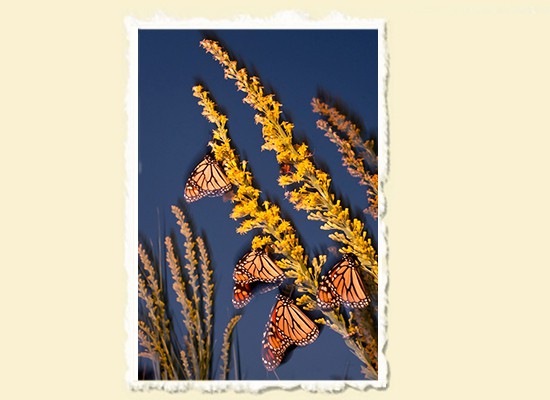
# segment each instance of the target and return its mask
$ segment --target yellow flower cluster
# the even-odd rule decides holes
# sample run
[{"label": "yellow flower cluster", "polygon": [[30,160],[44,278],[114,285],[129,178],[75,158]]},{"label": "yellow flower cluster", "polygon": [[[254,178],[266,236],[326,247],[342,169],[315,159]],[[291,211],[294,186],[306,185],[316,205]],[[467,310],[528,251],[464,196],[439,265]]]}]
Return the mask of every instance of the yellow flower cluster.
[{"label": "yellow flower cluster", "polygon": [[[246,168],[246,161],[240,161],[230,144],[226,127],[227,118],[216,111],[214,102],[208,98],[208,93],[200,86],[194,86],[193,93],[199,100],[198,104],[203,107],[202,114],[217,127],[213,130],[213,139],[209,144],[212,148],[216,160],[220,161],[230,182],[238,189],[232,200],[234,204],[231,215],[233,219],[243,219],[237,231],[242,234],[258,227],[263,232],[252,239],[252,248],[256,249],[269,245],[273,252],[283,257],[276,262],[289,278],[293,278],[297,291],[303,294],[296,300],[298,304],[308,311],[316,308],[316,297],[318,281],[322,266],[326,261],[326,256],[320,255],[312,260],[312,267],[308,267],[308,259],[291,223],[281,217],[279,207],[267,201],[259,202],[260,191],[252,186],[252,175]],[[334,311],[322,311],[326,318],[320,320],[344,337],[347,345],[364,364],[365,376],[370,379],[376,379],[376,360],[370,359],[378,356],[366,352],[363,337],[353,337],[349,333],[353,328],[343,315]],[[283,159],[291,163],[298,163],[295,173],[309,176],[315,173],[320,184],[328,187],[329,179],[326,173],[316,171],[309,158],[307,145],[293,147],[291,143],[292,150]],[[289,132],[293,131],[290,123],[281,126]],[[246,71],[235,72],[241,76],[246,76]],[[250,78],[253,85],[258,80]],[[229,60],[228,65],[235,65]],[[227,58],[221,56],[222,61]],[[288,140],[287,133],[284,140]],[[324,201],[318,204],[325,205]],[[274,108],[277,109],[276,102]]]},{"label": "yellow flower cluster", "polygon": [[363,211],[369,214],[375,219],[379,218],[378,217],[378,174],[372,174],[369,179],[370,185],[369,183],[370,188],[367,191],[368,200],[370,204],[368,208]]},{"label": "yellow flower cluster", "polygon": [[287,198],[296,208],[308,211],[308,218],[325,222],[321,228],[338,231],[330,235],[331,238],[344,244],[340,252],[353,252],[374,281],[378,282],[378,266],[376,252],[366,237],[364,226],[359,220],[350,218],[348,209],[343,208],[330,190],[330,180],[325,172],[315,167],[311,160],[311,155],[306,144],[293,144],[293,124],[280,120],[280,112],[281,104],[274,100],[272,94],[265,94],[258,78],[253,76],[249,77],[245,68],[237,69],[237,65],[217,42],[204,39],[200,45],[208,52],[224,67],[225,78],[234,79],[238,90],[247,93],[242,102],[249,104],[258,112],[255,116],[256,123],[261,124],[264,143],[262,149],[275,151],[279,164],[290,165],[295,169],[287,174],[282,175],[279,180],[280,186],[286,186],[292,183],[300,186],[287,193]]},{"label": "yellow flower cluster", "polygon": [[282,218],[278,206],[268,201],[260,201],[260,191],[252,185],[252,173],[246,169],[247,161],[240,161],[238,156],[231,146],[226,127],[227,117],[217,111],[214,103],[201,85],[193,87],[193,95],[199,99],[198,104],[203,107],[202,114],[217,127],[213,130],[213,140],[209,143],[216,159],[221,162],[227,177],[237,190],[232,199],[233,207],[231,219],[243,219],[236,232],[243,234],[255,229],[261,229],[264,234],[253,237],[252,248],[256,249],[269,245],[273,252],[284,257],[276,262],[285,272],[287,277],[296,279],[295,283],[299,291],[308,294],[310,304],[315,304],[315,297],[317,285],[317,278],[321,267],[315,272],[307,268],[307,257],[290,222]]}]

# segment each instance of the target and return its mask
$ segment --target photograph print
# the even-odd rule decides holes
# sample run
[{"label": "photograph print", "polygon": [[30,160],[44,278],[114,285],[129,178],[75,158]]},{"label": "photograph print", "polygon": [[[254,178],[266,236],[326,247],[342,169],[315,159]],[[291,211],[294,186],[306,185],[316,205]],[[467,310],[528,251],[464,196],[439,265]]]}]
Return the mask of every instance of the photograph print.
[{"label": "photograph print", "polygon": [[385,270],[378,249],[384,239],[381,223],[383,196],[379,191],[384,172],[379,168],[385,129],[383,23],[350,28],[280,29],[225,29],[134,26],[131,33],[129,105],[129,190],[130,306],[129,330],[130,378],[131,382],[202,381],[352,381],[376,384],[386,379],[383,349]]}]

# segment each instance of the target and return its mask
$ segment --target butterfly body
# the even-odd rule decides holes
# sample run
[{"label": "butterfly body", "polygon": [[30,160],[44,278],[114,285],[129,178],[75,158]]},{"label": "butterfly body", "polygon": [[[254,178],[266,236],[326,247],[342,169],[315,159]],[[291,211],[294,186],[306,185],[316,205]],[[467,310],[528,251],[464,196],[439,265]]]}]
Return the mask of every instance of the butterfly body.
[{"label": "butterfly body", "polygon": [[213,157],[207,154],[204,158],[195,168],[190,175],[185,185],[184,197],[187,202],[193,202],[207,196],[212,197],[220,196],[227,192],[231,189],[231,184],[222,169]]}]

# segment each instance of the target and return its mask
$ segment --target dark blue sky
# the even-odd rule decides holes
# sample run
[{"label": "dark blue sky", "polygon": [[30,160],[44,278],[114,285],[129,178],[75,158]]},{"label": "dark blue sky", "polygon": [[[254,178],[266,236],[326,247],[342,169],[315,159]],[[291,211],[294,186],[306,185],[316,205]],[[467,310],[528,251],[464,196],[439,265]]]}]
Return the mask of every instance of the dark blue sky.
[{"label": "dark blue sky", "polygon": [[[318,115],[311,112],[311,99],[320,94],[333,101],[361,127],[365,138],[375,138],[377,131],[377,32],[365,30],[233,30],[209,31],[179,30],[139,30],[138,96],[139,100],[139,204],[139,239],[155,242],[178,229],[170,210],[171,205],[183,203],[183,190],[186,179],[194,167],[209,150],[207,146],[213,126],[203,116],[191,89],[195,84],[202,84],[229,119],[229,135],[241,158],[248,160],[256,182],[264,197],[280,205],[285,216],[293,221],[310,257],[323,252],[329,256],[325,271],[339,259],[326,248],[335,245],[316,221],[308,221],[305,212],[296,212],[284,198],[284,189],[277,185],[278,167],[274,153],[259,150],[263,140],[260,126],[254,124],[254,111],[242,102],[243,92],[237,92],[234,81],[224,80],[222,67],[198,45],[203,38],[217,39],[251,74],[259,75],[262,83],[283,105],[284,117],[295,124],[295,141],[307,141],[317,165],[331,174],[333,190],[351,207],[353,215],[365,221],[376,243],[377,222],[360,211],[368,206],[364,190],[341,164],[341,158],[335,147],[316,127]],[[231,303],[233,268],[240,257],[249,250],[253,234],[240,235],[235,232],[239,222],[228,218],[233,205],[219,198],[205,198],[197,202],[185,205],[184,210],[198,234],[206,237],[215,273],[215,361],[218,357],[224,327],[235,312]],[[293,351],[289,360],[276,370],[279,379],[362,379],[359,369],[360,363],[337,334],[324,328],[315,343]],[[266,371],[261,362],[260,345],[262,334],[277,290],[257,297],[242,311],[243,316],[235,331],[240,357],[241,379],[277,379],[275,375]],[[234,379],[233,367],[229,378]]]}]

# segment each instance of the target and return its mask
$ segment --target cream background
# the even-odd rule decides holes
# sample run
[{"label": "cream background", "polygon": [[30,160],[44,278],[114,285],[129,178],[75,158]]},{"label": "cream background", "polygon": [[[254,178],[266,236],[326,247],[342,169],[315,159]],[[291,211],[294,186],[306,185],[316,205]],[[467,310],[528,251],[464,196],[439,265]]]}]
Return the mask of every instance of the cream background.
[{"label": "cream background", "polygon": [[[416,1],[346,1],[332,7],[312,1],[279,1],[260,6],[237,0],[220,7],[208,2],[160,1],[98,1],[85,3],[72,1],[16,2],[0,5],[0,168],[2,191],[0,212],[2,253],[0,342],[2,346],[0,368],[2,398],[114,399],[213,398],[207,394],[132,393],[125,388],[125,341],[126,275],[124,267],[124,145],[126,137],[125,95],[127,78],[125,16],[148,18],[158,11],[177,18],[199,17],[224,18],[246,13],[265,18],[278,10],[304,10],[317,19],[336,9],[348,15],[387,19],[389,58],[390,180],[387,186],[390,263],[388,358],[390,363],[389,389],[364,393],[351,390],[334,397],[382,399],[548,398],[548,282],[550,278],[548,247],[549,202],[547,149],[550,144],[550,8],[548,2],[524,1]],[[261,398],[313,398],[315,394],[268,392]],[[227,392],[214,398],[235,398]]]}]

